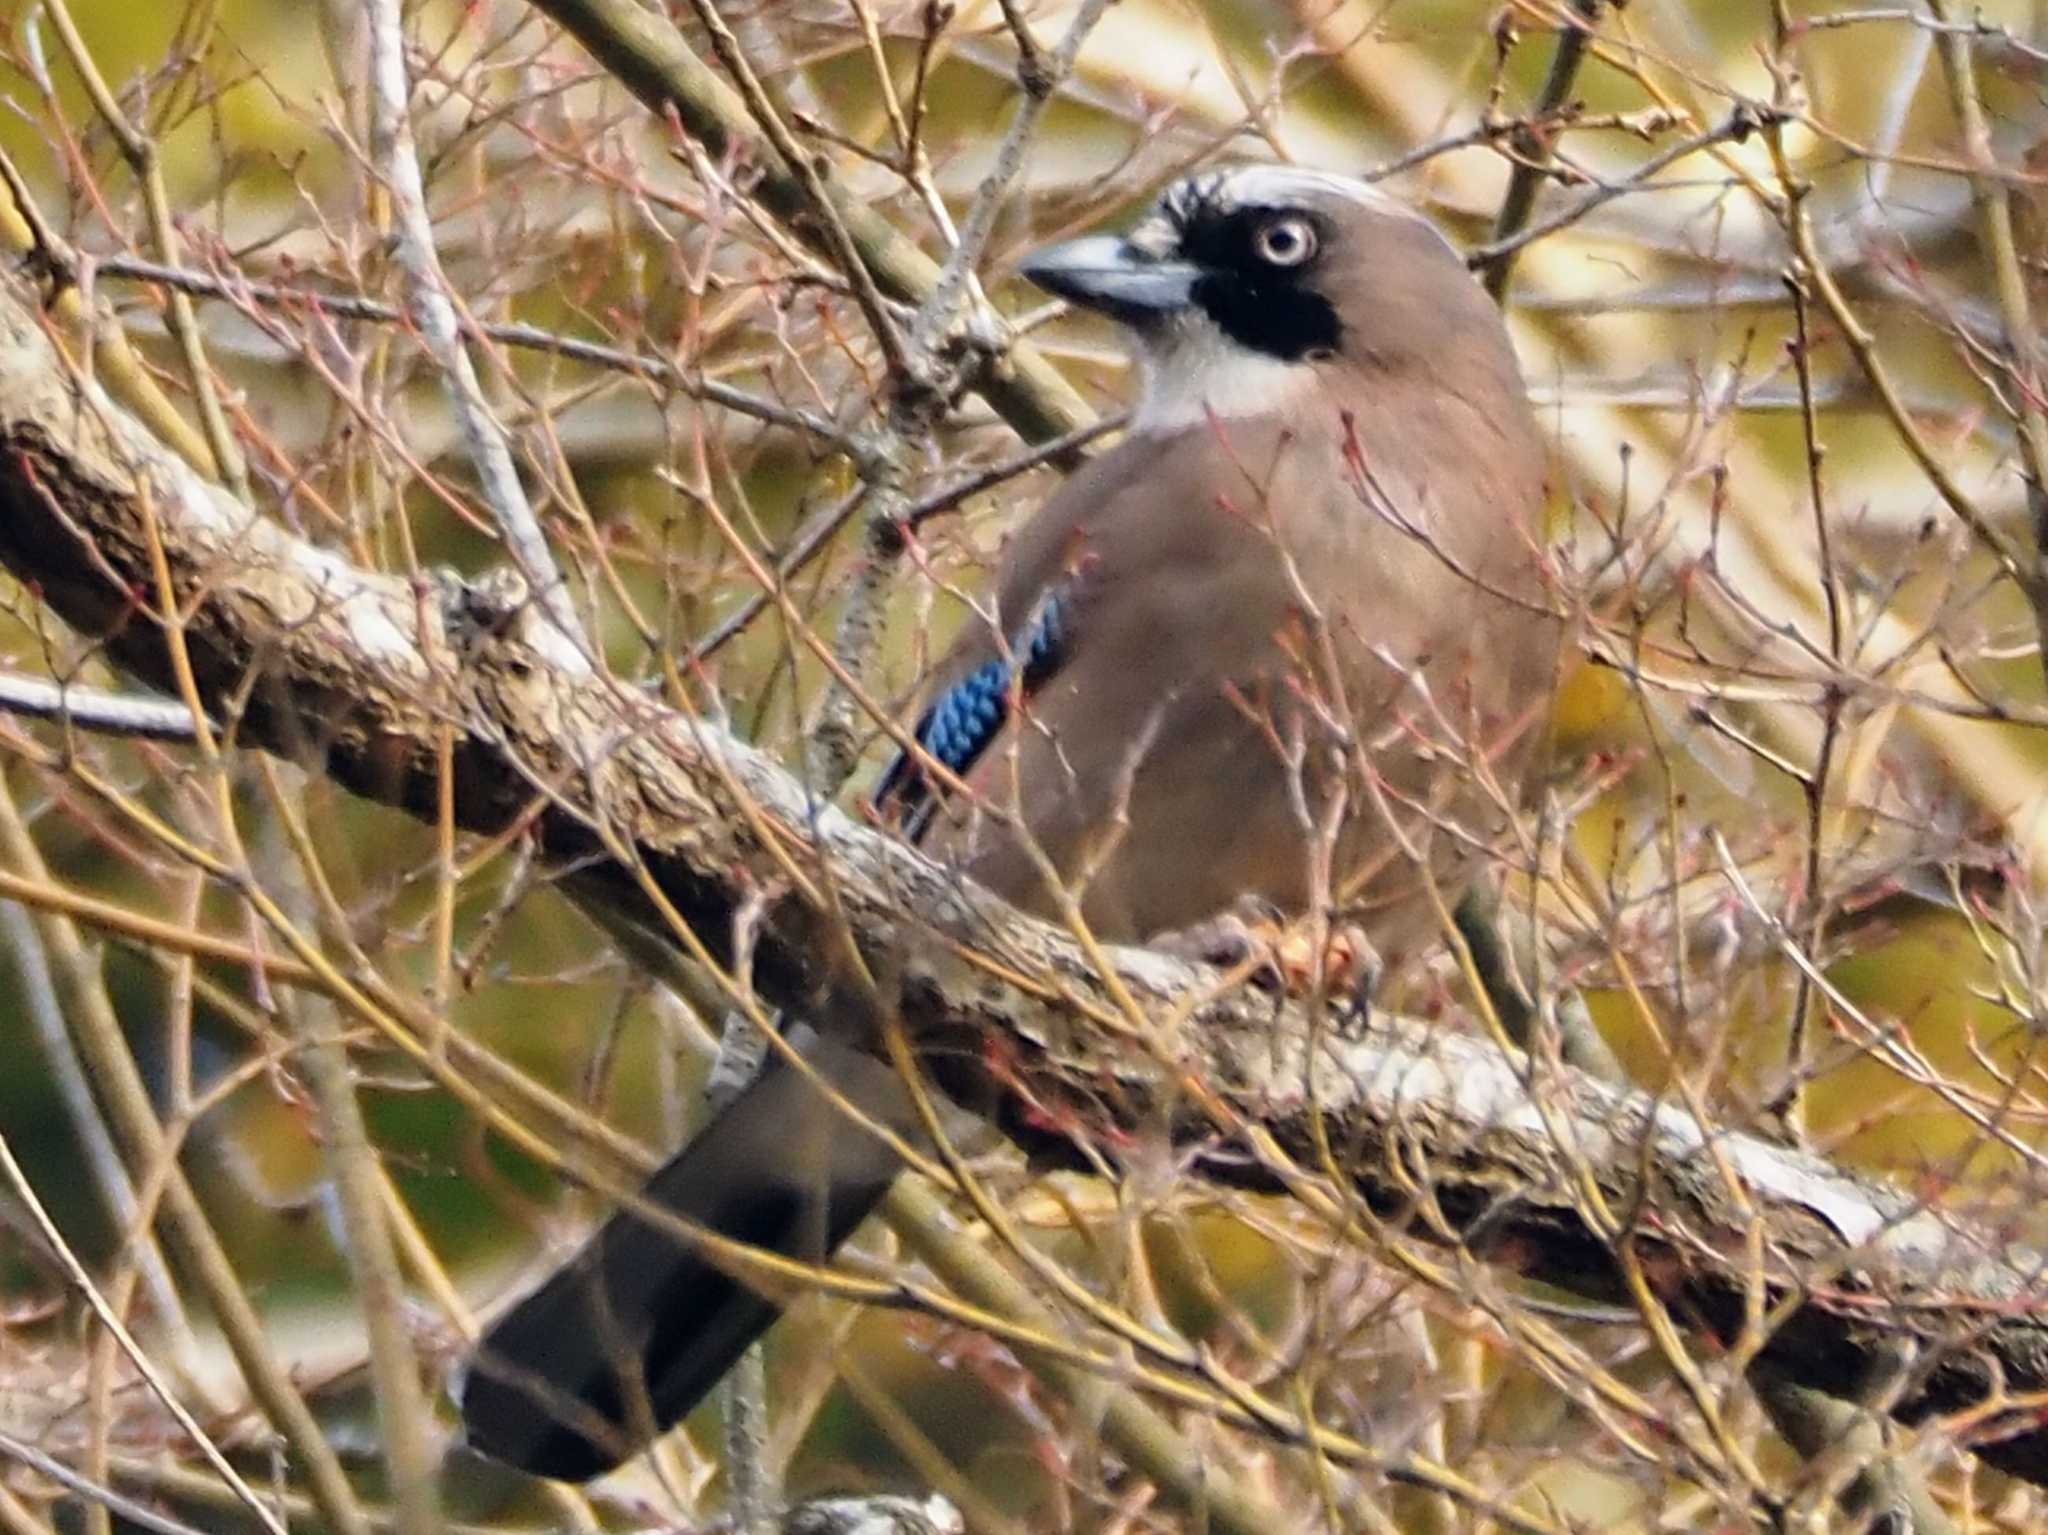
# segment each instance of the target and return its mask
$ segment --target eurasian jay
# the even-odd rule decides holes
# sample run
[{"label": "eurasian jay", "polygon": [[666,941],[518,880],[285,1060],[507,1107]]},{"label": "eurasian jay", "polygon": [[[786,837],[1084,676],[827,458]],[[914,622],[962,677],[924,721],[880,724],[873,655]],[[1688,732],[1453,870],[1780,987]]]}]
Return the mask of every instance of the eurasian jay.
[{"label": "eurasian jay", "polygon": [[[1021,272],[1052,293],[1121,322],[1142,365],[1140,400],[1122,442],[1081,469],[1010,539],[986,614],[965,624],[914,728],[922,753],[904,755],[881,777],[877,805],[934,856],[1021,908],[1054,915],[1068,887],[1097,938],[1131,943],[1202,931],[1249,904],[1292,918],[1316,908],[1350,922],[1391,963],[1421,952],[1508,814],[1554,664],[1559,633],[1539,577],[1546,455],[1500,315],[1429,222],[1361,181],[1285,167],[1247,165],[1180,180],[1126,234],[1079,238],[1027,257]],[[561,1271],[512,1309],[481,1343],[462,1393],[469,1444],[537,1474],[580,1480],[609,1468],[686,1414],[777,1315],[777,1307],[673,1234],[623,1210]],[[644,1198],[718,1234],[817,1262],[830,1255],[888,1189],[899,1162],[882,1140],[855,1127],[794,1068],[773,1063],[650,1182]],[[797,1025],[787,1034],[847,1097],[888,1124],[909,1129],[900,1083],[874,1055]],[[945,766],[971,791],[948,798],[928,762]]]}]

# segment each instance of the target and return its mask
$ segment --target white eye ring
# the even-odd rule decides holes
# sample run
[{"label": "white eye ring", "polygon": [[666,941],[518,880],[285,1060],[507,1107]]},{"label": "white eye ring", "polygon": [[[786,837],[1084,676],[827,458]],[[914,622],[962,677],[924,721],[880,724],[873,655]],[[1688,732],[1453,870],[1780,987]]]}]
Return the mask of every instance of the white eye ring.
[{"label": "white eye ring", "polygon": [[1318,237],[1314,226],[1307,218],[1297,215],[1288,215],[1272,219],[1259,226],[1253,238],[1254,251],[1263,262],[1276,267],[1293,267],[1302,265],[1314,255],[1318,247]]}]

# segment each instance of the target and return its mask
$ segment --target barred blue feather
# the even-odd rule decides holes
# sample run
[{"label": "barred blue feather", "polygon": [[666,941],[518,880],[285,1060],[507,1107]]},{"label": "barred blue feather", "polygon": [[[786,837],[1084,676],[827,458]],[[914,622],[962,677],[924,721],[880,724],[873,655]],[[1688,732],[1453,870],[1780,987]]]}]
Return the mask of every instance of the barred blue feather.
[{"label": "barred blue feather", "polygon": [[[915,738],[930,756],[953,773],[964,774],[990,745],[1010,716],[1014,662],[1022,662],[1017,691],[1027,698],[1056,673],[1065,658],[1069,637],[1062,599],[1052,594],[1040,604],[1034,623],[1010,655],[991,658],[961,677],[932,701],[916,724]],[[883,775],[874,794],[874,805],[897,820],[905,835],[916,841],[927,827],[939,803],[920,763],[907,753],[899,755]]]}]

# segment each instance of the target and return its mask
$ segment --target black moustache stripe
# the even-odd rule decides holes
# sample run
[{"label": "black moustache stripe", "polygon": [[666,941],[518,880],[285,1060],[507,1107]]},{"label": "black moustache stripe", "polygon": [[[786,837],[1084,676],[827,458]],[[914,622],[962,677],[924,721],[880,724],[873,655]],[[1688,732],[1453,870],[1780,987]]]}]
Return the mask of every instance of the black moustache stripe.
[{"label": "black moustache stripe", "polygon": [[1343,331],[1334,307],[1322,295],[1289,281],[1263,281],[1248,273],[1230,272],[1205,276],[1197,281],[1192,292],[1193,301],[1236,344],[1288,362],[1298,361],[1313,353],[1336,351]]}]

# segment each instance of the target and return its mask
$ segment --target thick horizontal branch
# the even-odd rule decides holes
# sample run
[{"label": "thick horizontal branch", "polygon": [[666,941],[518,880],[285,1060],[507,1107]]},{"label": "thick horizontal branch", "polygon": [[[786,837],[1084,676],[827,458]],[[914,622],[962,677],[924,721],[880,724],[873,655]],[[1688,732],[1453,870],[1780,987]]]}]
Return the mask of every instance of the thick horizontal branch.
[{"label": "thick horizontal branch", "polygon": [[[869,1028],[877,1006],[838,939],[847,932],[937,1078],[953,1092],[991,1097],[1020,1131],[1043,1137],[1062,1111],[1094,1129],[1167,1121],[1212,1176],[1270,1188],[1339,1147],[1350,1188],[1419,1236],[1458,1242],[1525,1275],[1600,1297],[1614,1291],[1613,1247],[1585,1212],[1609,1210],[1673,1314],[1733,1337],[1754,1281],[1786,1315],[1765,1352],[1789,1380],[1849,1392],[1874,1358],[1915,1360],[1899,1411],[1912,1420],[2048,1389],[2048,1329],[2038,1317],[2038,1260],[2003,1235],[1799,1152],[1703,1125],[1674,1107],[1512,1055],[1448,1029],[1315,1040],[1303,1013],[1245,987],[1219,992],[1215,973],[1138,950],[1092,957],[1066,933],[1017,914],[890,836],[814,800],[786,771],[719,728],[589,673],[579,655],[557,655],[509,583],[404,580],[362,570],[266,521],[196,475],[66,364],[19,286],[0,287],[0,563],[145,682],[170,683],[164,632],[151,603],[153,538],[171,571],[203,704],[245,744],[313,761],[366,797],[424,812],[437,804],[437,748],[452,738],[457,812],[464,826],[488,832],[525,813],[551,855],[581,862],[584,895],[640,931],[663,933],[665,902],[713,959],[727,957],[737,920],[755,922],[752,981],[762,996],[828,1027]],[[1975,1420],[1974,1447],[2004,1468],[2048,1485],[2048,1434],[2019,1406]],[[1172,1017],[1174,1029],[1127,1026]]]}]

